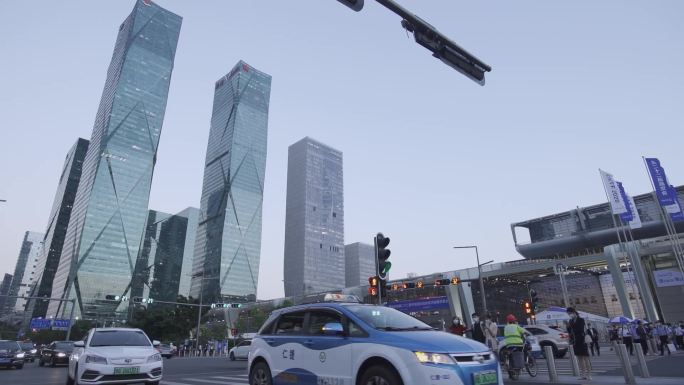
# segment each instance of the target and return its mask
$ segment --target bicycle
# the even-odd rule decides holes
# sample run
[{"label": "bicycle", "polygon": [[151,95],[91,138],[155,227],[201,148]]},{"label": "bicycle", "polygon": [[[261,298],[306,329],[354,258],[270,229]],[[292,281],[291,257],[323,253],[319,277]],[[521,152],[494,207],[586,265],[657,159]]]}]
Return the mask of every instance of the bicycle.
[{"label": "bicycle", "polygon": [[522,347],[524,356],[524,368],[531,377],[536,377],[538,373],[538,369],[535,358],[530,353],[531,349],[530,344],[526,342],[524,347],[517,346],[504,347],[501,352],[500,360],[503,366],[503,370],[507,371],[511,380],[516,380],[518,379],[523,368],[516,368],[513,364],[513,351],[519,351]]}]

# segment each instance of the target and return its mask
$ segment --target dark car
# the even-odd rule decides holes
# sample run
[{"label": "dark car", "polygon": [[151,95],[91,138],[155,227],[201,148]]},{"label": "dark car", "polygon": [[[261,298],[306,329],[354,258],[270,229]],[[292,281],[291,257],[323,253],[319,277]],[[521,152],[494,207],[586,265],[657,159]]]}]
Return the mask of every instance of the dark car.
[{"label": "dark car", "polygon": [[34,344],[32,342],[28,341],[23,341],[25,342],[18,341],[25,355],[24,358],[25,362],[34,362],[35,360],[38,356],[38,351]]},{"label": "dark car", "polygon": [[161,355],[161,356],[169,359],[173,357],[176,353],[176,348],[172,346],[169,344],[161,344],[157,349]]},{"label": "dark car", "polygon": [[24,364],[24,353],[21,348],[21,347],[17,341],[0,340],[0,367],[14,367],[17,369],[22,369]]},{"label": "dark car", "polygon": [[43,366],[47,364],[54,368],[57,365],[68,365],[70,356],[74,348],[73,341],[54,341],[46,347],[42,349],[39,359],[39,366]]}]

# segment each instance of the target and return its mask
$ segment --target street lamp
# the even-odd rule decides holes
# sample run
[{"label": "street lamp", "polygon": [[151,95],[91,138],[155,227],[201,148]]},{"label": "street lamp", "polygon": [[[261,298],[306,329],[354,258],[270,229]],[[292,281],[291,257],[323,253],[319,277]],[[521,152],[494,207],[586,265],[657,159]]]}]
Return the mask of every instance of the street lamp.
[{"label": "street lamp", "polygon": [[471,245],[469,246],[454,246],[453,249],[475,249],[476,253],[476,257],[478,272],[478,277],[481,295],[482,299],[483,311],[486,316],[487,310],[486,298],[485,294],[482,276],[481,266],[483,266],[494,262],[493,260],[480,264],[479,259],[478,247],[475,245]]}]

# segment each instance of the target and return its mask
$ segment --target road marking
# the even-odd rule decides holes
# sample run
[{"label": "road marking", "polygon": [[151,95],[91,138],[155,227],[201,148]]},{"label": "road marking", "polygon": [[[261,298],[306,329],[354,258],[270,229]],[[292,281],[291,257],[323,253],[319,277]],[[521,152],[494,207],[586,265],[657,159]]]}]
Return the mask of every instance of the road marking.
[{"label": "road marking", "polygon": [[231,385],[235,385],[244,384],[244,382],[236,383],[228,383],[228,384],[224,381],[210,380],[200,379],[196,379],[184,378],[183,380],[206,383],[215,384]]},{"label": "road marking", "polygon": [[191,385],[191,384],[175,382],[168,381],[162,380],[161,383],[163,385]]},{"label": "road marking", "polygon": [[219,376],[211,377],[211,378],[216,379],[232,381],[236,381],[240,382],[241,381],[243,382],[248,380],[249,379],[245,376],[246,377],[235,377]]}]

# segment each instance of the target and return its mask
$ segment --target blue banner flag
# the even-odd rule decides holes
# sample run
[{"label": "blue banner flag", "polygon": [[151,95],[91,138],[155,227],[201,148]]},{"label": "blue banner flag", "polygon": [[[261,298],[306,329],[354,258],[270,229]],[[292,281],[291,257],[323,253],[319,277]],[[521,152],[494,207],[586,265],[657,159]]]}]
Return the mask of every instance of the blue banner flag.
[{"label": "blue banner flag", "polygon": [[676,202],[676,193],[673,197],[664,169],[657,158],[645,158],[646,164],[654,186],[657,197],[661,207],[666,208],[675,204]]},{"label": "blue banner flag", "polygon": [[671,217],[674,222],[679,222],[684,221],[684,212],[682,212],[682,210],[681,205],[679,201],[677,192],[674,186],[670,185],[669,187],[670,195],[674,197],[675,202],[673,206],[676,207],[676,211],[674,210],[671,211],[670,214]]},{"label": "blue banner flag", "polygon": [[625,213],[620,214],[621,221],[624,223],[628,223],[632,221],[634,217],[635,208],[631,206],[630,199],[629,199],[621,182],[616,181],[620,194],[627,210]]}]

